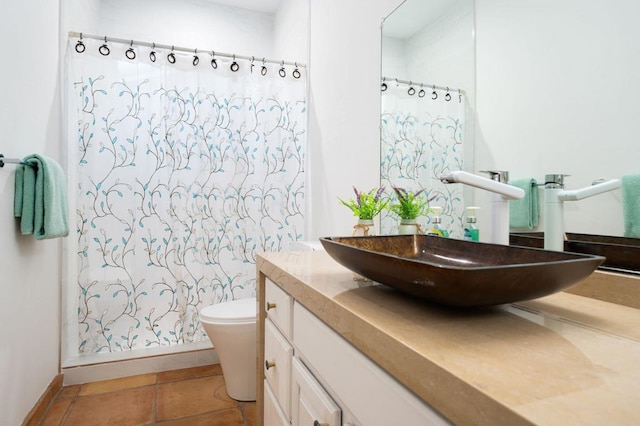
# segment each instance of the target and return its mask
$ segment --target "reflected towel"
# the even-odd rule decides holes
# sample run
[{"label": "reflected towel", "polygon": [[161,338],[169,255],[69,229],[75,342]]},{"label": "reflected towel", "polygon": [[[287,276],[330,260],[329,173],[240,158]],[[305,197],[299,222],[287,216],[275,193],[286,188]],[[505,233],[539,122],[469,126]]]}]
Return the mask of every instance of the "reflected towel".
[{"label": "reflected towel", "polygon": [[523,228],[532,229],[538,225],[539,221],[539,202],[537,182],[535,179],[529,178],[510,181],[508,184],[523,189],[526,194],[521,200],[509,200],[509,213],[510,227],[515,228]]},{"label": "reflected towel", "polygon": [[640,238],[640,175],[628,175],[623,177],[621,186],[624,229],[624,237]]},{"label": "reflected towel", "polygon": [[31,166],[21,165],[16,169],[14,203],[14,215],[21,218],[21,233],[25,235],[34,234],[37,240],[67,236],[69,232],[68,207],[66,180],[64,172],[58,163],[51,159],[41,155],[33,154],[22,159]]}]

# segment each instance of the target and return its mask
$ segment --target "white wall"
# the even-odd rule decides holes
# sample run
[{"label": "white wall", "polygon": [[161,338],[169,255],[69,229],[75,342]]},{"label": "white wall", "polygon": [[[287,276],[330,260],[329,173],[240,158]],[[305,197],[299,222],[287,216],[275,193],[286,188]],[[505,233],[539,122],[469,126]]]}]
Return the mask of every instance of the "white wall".
[{"label": "white wall", "polygon": [[308,0],[281,0],[280,6],[274,17],[273,30],[273,50],[275,57],[274,59],[281,58],[285,60],[298,61],[306,63],[308,60],[308,34],[309,4]]},{"label": "white wall", "polygon": [[347,2],[340,0],[310,0],[310,79],[309,130],[308,151],[311,159],[310,200],[307,211],[310,222],[309,239],[333,235],[349,235],[356,220],[347,208],[339,204],[337,197],[347,199],[352,197],[352,185],[361,190],[369,190],[379,185],[380,145],[379,125],[380,113],[380,26],[382,19],[400,4],[402,0],[352,0]]},{"label": "white wall", "polygon": [[[599,178],[616,178],[626,174],[640,174],[640,118],[640,49],[639,3],[635,0],[566,0],[561,2],[550,0],[476,0],[477,44],[477,95],[476,170],[495,168],[509,170],[512,178],[533,177],[542,182],[545,174],[564,173],[572,175],[566,181],[566,188],[578,189]],[[622,235],[621,192],[615,192],[576,202],[565,203],[565,222],[567,231],[599,234]],[[478,194],[487,203],[488,198]]]},{"label": "white wall", "polygon": [[[60,240],[36,241],[33,236],[21,236],[19,230],[19,223],[13,216],[14,177],[15,165],[6,165],[0,172],[0,220],[3,236],[0,243],[0,325],[0,379],[0,425],[19,425],[58,372],[59,356]],[[60,161],[60,107],[58,71],[59,60],[58,29],[59,2],[27,0],[19,2],[3,2],[0,6],[0,37],[3,41],[3,64],[0,68],[0,79],[3,83],[3,95],[0,99],[0,152],[7,157],[23,157],[32,153],[40,153]]]},{"label": "white wall", "polygon": [[65,0],[67,5],[65,14],[67,31],[75,31],[93,34],[192,48],[196,48],[200,51],[216,51],[243,55],[268,56],[273,55],[273,28],[274,16],[267,13],[254,11],[216,4],[205,0],[138,0],[134,1],[118,0],[94,0],[94,7],[88,8],[83,0]]}]

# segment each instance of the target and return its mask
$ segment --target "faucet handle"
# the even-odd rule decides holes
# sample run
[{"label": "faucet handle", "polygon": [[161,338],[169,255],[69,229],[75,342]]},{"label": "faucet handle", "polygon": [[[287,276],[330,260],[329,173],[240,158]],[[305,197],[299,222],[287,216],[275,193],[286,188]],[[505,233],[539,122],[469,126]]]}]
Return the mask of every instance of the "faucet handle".
[{"label": "faucet handle", "polygon": [[565,174],[546,174],[545,177],[545,187],[548,188],[564,188],[564,178],[569,176],[571,175]]},{"label": "faucet handle", "polygon": [[509,173],[508,171],[500,170],[484,170],[479,172],[484,173],[485,173],[489,174],[490,178],[495,181],[506,183],[508,183]]}]

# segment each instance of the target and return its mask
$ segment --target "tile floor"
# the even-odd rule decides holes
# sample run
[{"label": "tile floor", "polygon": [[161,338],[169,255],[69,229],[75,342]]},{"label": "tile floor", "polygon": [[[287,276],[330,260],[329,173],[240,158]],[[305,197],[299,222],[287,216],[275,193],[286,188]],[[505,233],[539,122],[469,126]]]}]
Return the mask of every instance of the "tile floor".
[{"label": "tile floor", "polygon": [[239,402],[232,399],[226,394],[224,379],[219,364],[208,366],[134,376],[110,380],[63,387],[53,400],[39,426],[61,425],[65,426],[136,425],[188,425],[253,426],[257,424],[255,402]]}]

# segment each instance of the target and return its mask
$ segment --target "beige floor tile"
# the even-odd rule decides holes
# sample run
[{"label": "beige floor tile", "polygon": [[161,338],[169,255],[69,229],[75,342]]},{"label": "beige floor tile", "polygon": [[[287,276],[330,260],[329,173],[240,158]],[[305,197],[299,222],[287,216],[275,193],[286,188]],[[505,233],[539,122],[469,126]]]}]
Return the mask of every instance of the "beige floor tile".
[{"label": "beige floor tile", "polygon": [[39,425],[42,426],[57,426],[62,425],[62,421],[69,407],[73,403],[72,399],[64,399],[60,400],[56,400],[49,408],[44,417]]},{"label": "beige floor tile", "polygon": [[247,426],[257,426],[258,422],[257,421],[257,410],[255,402],[243,402],[241,404],[244,415],[247,421]]},{"label": "beige floor tile", "polygon": [[163,383],[209,376],[216,375],[222,375],[220,364],[214,364],[210,365],[169,371],[158,373],[158,383]]},{"label": "beige floor tile", "polygon": [[158,385],[157,408],[157,420],[161,421],[180,418],[193,415],[196,415],[228,408],[234,408],[238,406],[237,402],[227,395],[223,376],[211,376],[208,377],[162,384]]},{"label": "beige floor tile", "polygon": [[82,386],[82,385],[77,384],[79,385],[71,385],[63,387],[54,399],[56,400],[71,399],[75,398],[78,394]]},{"label": "beige floor tile", "polygon": [[64,426],[85,426],[89,425],[96,426],[108,425],[127,426],[151,424],[154,418],[153,414],[155,393],[155,385],[137,388],[78,397],[71,409],[65,421]]},{"label": "beige floor tile", "polygon": [[232,408],[196,416],[192,416],[174,420],[170,420],[165,422],[159,422],[158,425],[167,426],[209,426],[213,425],[218,426],[243,426],[243,421],[242,414],[240,410],[236,408]]},{"label": "beige floor tile", "polygon": [[157,379],[157,374],[153,373],[151,374],[147,374],[132,376],[109,380],[94,382],[83,384],[78,395],[81,396],[103,393],[152,385],[156,383]]}]

